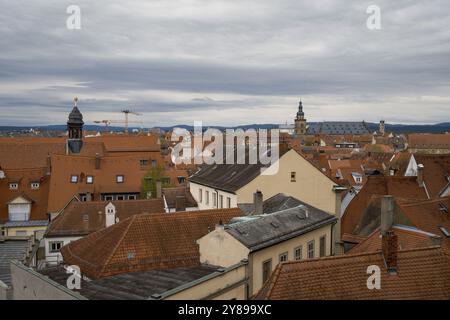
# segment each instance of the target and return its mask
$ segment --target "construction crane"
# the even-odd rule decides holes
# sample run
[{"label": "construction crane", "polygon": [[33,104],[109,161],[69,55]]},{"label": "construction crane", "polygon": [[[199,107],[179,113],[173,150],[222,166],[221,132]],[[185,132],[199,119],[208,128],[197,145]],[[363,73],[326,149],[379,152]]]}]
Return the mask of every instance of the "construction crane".
[{"label": "construction crane", "polygon": [[128,109],[121,110],[121,112],[125,114],[125,133],[128,134],[128,127],[129,121],[128,117],[130,113],[131,114],[138,116],[142,116],[142,114],[140,113],[134,112]]},{"label": "construction crane", "polygon": [[[96,120],[98,121],[94,121],[94,123],[99,124],[104,124],[106,129],[106,131],[108,131],[108,127],[113,123],[127,124],[125,120]],[[142,125],[144,123],[141,121],[128,121],[128,123],[138,123]],[[127,133],[128,131],[128,127],[125,132]]]},{"label": "construction crane", "polygon": [[108,127],[113,123],[122,123],[125,125],[125,129],[124,130],[125,134],[128,134],[129,128],[129,123],[138,123],[143,124],[143,122],[141,121],[129,121],[129,114],[138,115],[136,116],[141,116],[142,114],[125,109],[120,111],[125,114],[125,120],[102,120],[94,121],[94,123],[100,124],[104,124],[107,130]]}]

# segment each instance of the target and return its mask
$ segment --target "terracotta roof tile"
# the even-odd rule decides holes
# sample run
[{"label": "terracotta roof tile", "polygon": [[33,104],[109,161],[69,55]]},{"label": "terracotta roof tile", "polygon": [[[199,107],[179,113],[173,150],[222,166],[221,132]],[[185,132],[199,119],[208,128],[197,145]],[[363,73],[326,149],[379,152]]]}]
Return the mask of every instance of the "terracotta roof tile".
[{"label": "terracotta roof tile", "polygon": [[[51,223],[45,237],[70,236],[83,236],[105,228],[105,207],[110,201],[100,201],[82,202],[75,199],[68,204],[68,205]],[[163,199],[152,199],[148,200],[111,201],[114,205],[116,209],[116,217],[121,221],[126,219],[136,214],[160,213],[164,213],[164,203]]]},{"label": "terracotta roof tile", "polygon": [[123,273],[130,272],[191,266],[200,264],[199,257],[199,250],[196,241],[215,228],[218,223],[226,223],[233,218],[242,215],[242,211],[237,208],[232,209],[208,210],[176,213],[170,214],[146,214],[136,215],[120,222],[110,227],[91,234],[62,248],[61,252],[65,263],[80,266],[82,272],[93,278],[103,277]]},{"label": "terracotta roof tile", "polygon": [[[449,256],[440,248],[432,247],[432,248],[398,251],[398,275],[392,275],[387,272],[381,252],[337,256],[312,260],[285,263],[278,266],[267,283],[255,297],[255,299],[283,300],[307,300],[311,299],[320,300],[340,300],[344,299],[355,300],[430,299],[450,299],[450,263]],[[381,270],[381,290],[368,290],[367,285],[368,276],[367,269],[371,265],[377,265]]]}]

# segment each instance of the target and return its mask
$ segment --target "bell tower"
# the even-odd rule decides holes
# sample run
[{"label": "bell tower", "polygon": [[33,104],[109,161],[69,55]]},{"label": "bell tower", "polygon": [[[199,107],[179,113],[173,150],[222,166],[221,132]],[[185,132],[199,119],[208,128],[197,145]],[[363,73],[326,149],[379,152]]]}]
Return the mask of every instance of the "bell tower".
[{"label": "bell tower", "polygon": [[83,143],[83,127],[84,123],[83,121],[83,117],[77,106],[78,100],[75,96],[73,108],[69,116],[67,123],[68,136],[67,145],[67,149],[68,153],[73,153],[75,154],[80,153]]},{"label": "bell tower", "polygon": [[295,135],[297,136],[301,136],[306,134],[307,132],[307,125],[306,120],[304,116],[302,101],[300,99],[297,115],[296,113],[295,124]]}]

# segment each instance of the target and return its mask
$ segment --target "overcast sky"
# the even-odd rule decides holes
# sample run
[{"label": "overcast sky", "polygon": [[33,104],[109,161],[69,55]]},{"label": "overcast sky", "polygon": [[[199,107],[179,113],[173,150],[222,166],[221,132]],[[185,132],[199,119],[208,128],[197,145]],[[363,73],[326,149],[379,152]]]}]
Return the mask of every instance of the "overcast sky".
[{"label": "overcast sky", "polygon": [[[145,114],[131,119],[143,121],[145,126],[189,124],[198,119],[207,125],[230,125],[254,123],[291,123],[297,110],[298,100],[302,98],[307,119],[311,121],[335,120],[370,121],[377,122],[382,118],[391,123],[436,123],[450,120],[450,4],[449,0],[397,1],[265,0],[148,0],[106,1],[24,0],[20,1],[0,0],[0,125],[64,124],[71,109],[73,96],[79,96],[79,107],[88,123],[97,120],[123,118],[119,111],[126,107]],[[74,4],[81,8],[81,30],[70,30],[66,28],[67,7]],[[381,30],[368,30],[366,8],[374,3],[381,8]]]}]

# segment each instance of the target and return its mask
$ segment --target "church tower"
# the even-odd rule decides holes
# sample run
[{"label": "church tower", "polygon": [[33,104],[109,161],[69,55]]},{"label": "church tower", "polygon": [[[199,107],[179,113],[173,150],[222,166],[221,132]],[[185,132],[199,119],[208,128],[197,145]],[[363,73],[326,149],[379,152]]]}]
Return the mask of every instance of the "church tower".
[{"label": "church tower", "polygon": [[307,133],[307,129],[306,120],[304,116],[302,101],[300,101],[299,104],[298,111],[296,115],[295,122],[295,135],[297,136],[301,136],[306,134]]},{"label": "church tower", "polygon": [[83,131],[82,133],[84,123],[83,121],[83,117],[77,106],[78,99],[76,96],[74,99],[74,105],[67,122],[68,137],[67,144],[67,152],[76,154],[80,153],[83,143]]}]

